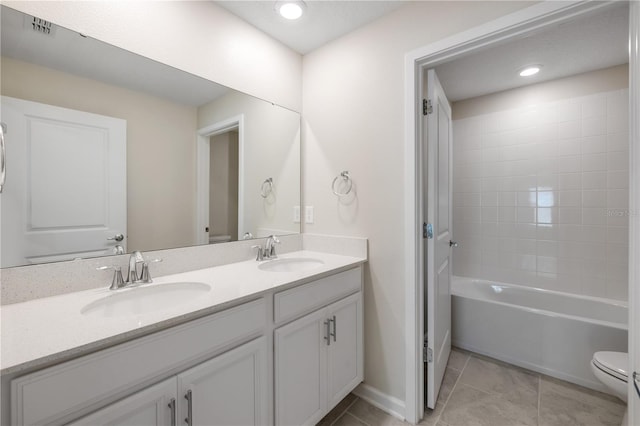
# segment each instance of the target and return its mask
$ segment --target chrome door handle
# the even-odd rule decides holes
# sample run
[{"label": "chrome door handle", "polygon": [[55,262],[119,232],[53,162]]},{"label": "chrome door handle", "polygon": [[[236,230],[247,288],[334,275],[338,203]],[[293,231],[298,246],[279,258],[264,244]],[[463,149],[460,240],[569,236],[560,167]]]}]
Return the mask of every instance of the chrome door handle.
[{"label": "chrome door handle", "polygon": [[5,183],[6,179],[6,155],[4,135],[6,132],[6,123],[0,123],[0,193],[2,193]]},{"label": "chrome door handle", "polygon": [[325,334],[324,338],[326,341],[328,346],[330,346],[330,337],[331,335],[330,330],[331,320],[327,320],[322,324],[324,324],[326,328],[325,330],[326,334]]},{"label": "chrome door handle", "polygon": [[124,235],[122,234],[117,234],[111,237],[107,237],[107,240],[113,240],[117,242],[120,242],[124,240]]},{"label": "chrome door handle", "polygon": [[171,399],[168,405],[171,411],[171,426],[176,426],[176,402],[175,398],[171,398]]},{"label": "chrome door handle", "polygon": [[187,413],[187,417],[185,418],[185,422],[186,422],[188,426],[192,426],[192,391],[190,390],[189,389],[185,395],[185,400],[186,398],[188,406]]},{"label": "chrome door handle", "polygon": [[336,317],[335,315],[328,321],[333,323],[333,332],[329,335],[333,337],[333,341],[336,342],[336,330],[337,326]]},{"label": "chrome door handle", "polygon": [[454,241],[450,241],[449,243],[450,247],[458,247],[458,243]]}]

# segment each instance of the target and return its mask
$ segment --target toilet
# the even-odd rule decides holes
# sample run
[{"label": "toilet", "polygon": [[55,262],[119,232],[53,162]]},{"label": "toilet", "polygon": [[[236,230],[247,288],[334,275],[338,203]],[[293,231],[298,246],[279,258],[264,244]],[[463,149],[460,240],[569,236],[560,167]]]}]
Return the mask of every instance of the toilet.
[{"label": "toilet", "polygon": [[[594,354],[591,364],[591,368],[594,374],[613,394],[626,403],[627,402],[628,380],[628,354],[623,352],[600,351]],[[625,410],[624,418],[621,424],[626,426],[627,422],[627,411]]]}]

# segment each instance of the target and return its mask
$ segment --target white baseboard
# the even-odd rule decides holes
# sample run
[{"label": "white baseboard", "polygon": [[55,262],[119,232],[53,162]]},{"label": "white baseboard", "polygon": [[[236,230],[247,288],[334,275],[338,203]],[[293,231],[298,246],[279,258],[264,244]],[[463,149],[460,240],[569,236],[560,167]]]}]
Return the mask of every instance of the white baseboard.
[{"label": "white baseboard", "polygon": [[405,420],[405,403],[401,400],[386,394],[371,386],[363,383],[362,383],[352,392],[357,396],[361,398],[370,404],[403,421]]}]

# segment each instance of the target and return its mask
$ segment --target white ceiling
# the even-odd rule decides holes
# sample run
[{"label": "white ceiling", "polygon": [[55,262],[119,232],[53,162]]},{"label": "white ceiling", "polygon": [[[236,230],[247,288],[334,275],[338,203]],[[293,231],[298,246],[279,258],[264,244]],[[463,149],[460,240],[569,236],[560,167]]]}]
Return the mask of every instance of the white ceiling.
[{"label": "white ceiling", "polygon": [[358,0],[343,0],[339,1],[321,0],[305,0],[306,10],[301,19],[290,21],[282,17],[274,10],[276,0],[248,1],[234,1],[215,1],[216,4],[226,9],[240,18],[296,51],[302,54],[306,54],[331,41],[401,7],[407,1],[391,0],[378,0],[374,1]]},{"label": "white ceiling", "polygon": [[[619,3],[606,9],[523,38],[463,57],[436,67],[436,72],[449,100],[456,101],[541,82],[626,63],[628,62],[628,6],[625,1]],[[519,70],[530,64],[542,64],[542,69],[537,75],[525,78],[519,76]]]}]

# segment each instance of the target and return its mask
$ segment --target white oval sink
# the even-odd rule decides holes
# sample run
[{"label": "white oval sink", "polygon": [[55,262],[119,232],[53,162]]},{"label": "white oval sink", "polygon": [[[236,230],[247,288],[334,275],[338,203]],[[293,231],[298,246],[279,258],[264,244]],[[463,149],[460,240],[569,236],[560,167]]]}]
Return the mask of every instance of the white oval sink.
[{"label": "white oval sink", "polygon": [[297,272],[312,269],[324,264],[322,260],[311,258],[284,258],[282,259],[272,260],[259,264],[258,268],[265,271],[278,272]]},{"label": "white oval sink", "polygon": [[209,285],[198,282],[177,282],[127,289],[117,290],[112,294],[85,305],[81,310],[82,315],[94,315],[108,317],[139,315],[172,308],[193,300],[205,294],[212,289]]}]

